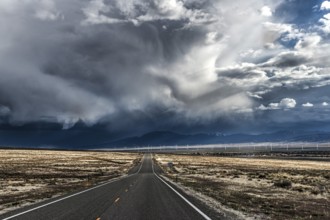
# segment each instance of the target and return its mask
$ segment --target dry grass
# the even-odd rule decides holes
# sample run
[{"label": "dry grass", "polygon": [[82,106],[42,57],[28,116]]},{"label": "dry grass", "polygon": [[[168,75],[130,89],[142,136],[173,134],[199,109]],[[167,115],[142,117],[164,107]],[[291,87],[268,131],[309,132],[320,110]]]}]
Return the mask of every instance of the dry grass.
[{"label": "dry grass", "polygon": [[17,207],[33,203],[37,201],[66,193],[71,191],[88,187],[96,183],[104,181],[125,174],[136,163],[140,161],[142,155],[136,154],[123,153],[101,152],[85,152],[34,150],[0,150],[0,214]]},{"label": "dry grass", "polygon": [[[323,162],[269,159],[238,158],[203,156],[173,155],[157,154],[156,159],[166,172],[167,176],[180,183],[215,199],[223,205],[236,210],[253,215],[264,216],[261,218],[278,219],[330,219],[330,162]],[[169,161],[173,163],[173,167],[168,165]]]}]

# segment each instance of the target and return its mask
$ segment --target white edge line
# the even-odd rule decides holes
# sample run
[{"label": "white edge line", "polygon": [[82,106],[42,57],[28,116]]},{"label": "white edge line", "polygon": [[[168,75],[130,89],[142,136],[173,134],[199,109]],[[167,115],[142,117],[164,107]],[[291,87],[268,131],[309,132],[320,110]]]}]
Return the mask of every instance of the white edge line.
[{"label": "white edge line", "polygon": [[152,163],[152,170],[156,177],[159,179],[172,190],[188,204],[202,216],[206,219],[209,220],[213,220],[209,217],[194,205],[182,195],[171,186],[167,183],[155,173],[153,164],[153,160]]},{"label": "white edge line", "polygon": [[110,181],[96,186],[74,194],[59,199],[45,204],[31,209],[25,211],[8,217],[1,220],[8,220],[22,215],[33,211],[50,205],[61,201],[84,193],[92,190],[103,186],[120,180],[124,179],[137,174],[139,173],[141,169],[144,162],[144,155],[142,158],[142,162],[138,171],[135,173],[125,176],[120,177],[117,179],[110,180]]}]

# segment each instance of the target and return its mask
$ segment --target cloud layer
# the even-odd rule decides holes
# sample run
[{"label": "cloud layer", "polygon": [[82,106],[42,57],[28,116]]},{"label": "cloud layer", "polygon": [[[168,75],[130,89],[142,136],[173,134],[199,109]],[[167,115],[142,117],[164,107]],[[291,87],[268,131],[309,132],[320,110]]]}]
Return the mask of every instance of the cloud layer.
[{"label": "cloud layer", "polygon": [[[39,121],[59,122],[67,130],[80,120],[90,126],[100,123],[107,124],[110,131],[128,133],[145,132],[157,129],[172,129],[184,132],[213,131],[243,131],[252,126],[251,130],[258,131],[271,123],[279,124],[306,121],[326,121],[330,119],[327,115],[329,98],[326,94],[330,85],[329,57],[330,9],[328,1],[313,4],[301,10],[309,10],[313,17],[306,21],[299,18],[299,1],[282,1],[256,0],[244,1],[150,0],[146,1],[138,0],[121,1],[117,0],[69,0],[2,0],[0,4],[0,122],[16,125]],[[290,13],[284,13],[285,6],[297,3]]]}]

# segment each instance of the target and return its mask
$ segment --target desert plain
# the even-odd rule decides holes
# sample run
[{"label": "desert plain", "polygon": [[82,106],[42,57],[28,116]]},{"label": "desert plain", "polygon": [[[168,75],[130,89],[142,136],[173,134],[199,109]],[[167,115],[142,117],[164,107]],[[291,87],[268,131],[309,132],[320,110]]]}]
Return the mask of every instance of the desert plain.
[{"label": "desert plain", "polygon": [[[308,155],[304,158],[292,154],[288,155],[267,156],[261,154],[252,156],[232,155],[197,154],[187,152],[183,154],[167,153],[157,153],[153,154],[154,161],[163,169],[163,176],[191,195],[201,200],[221,212],[233,213],[242,219],[330,219],[330,157],[327,153],[323,155]],[[143,153],[81,151],[35,150],[25,150],[1,149],[0,154],[0,214],[41,201],[84,189],[111,179],[126,175],[130,169],[140,163]]]},{"label": "desert plain", "polygon": [[81,151],[65,151],[43,150],[8,150],[4,149],[0,151],[0,214],[47,199],[51,198],[90,187],[94,185],[126,174],[128,170],[141,160],[142,154],[132,153],[99,152]]},{"label": "desert plain", "polygon": [[330,219],[330,164],[327,160],[323,161],[304,160],[288,158],[272,158],[250,157],[250,158],[195,155],[156,154],[155,159],[165,172],[166,177],[188,190],[190,189],[207,196],[213,199],[214,207],[235,211],[243,214],[243,219],[276,219],[280,220],[287,219]]}]

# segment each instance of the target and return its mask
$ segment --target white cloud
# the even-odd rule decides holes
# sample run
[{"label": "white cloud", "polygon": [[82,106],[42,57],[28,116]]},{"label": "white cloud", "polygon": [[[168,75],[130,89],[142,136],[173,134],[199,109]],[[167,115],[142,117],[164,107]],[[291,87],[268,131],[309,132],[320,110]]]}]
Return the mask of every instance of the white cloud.
[{"label": "white cloud", "polygon": [[313,107],[315,105],[309,102],[308,102],[301,105],[304,107]]},{"label": "white cloud", "polygon": [[258,99],[263,99],[262,96],[261,96],[257,94],[255,94],[251,92],[247,92],[248,95],[253,98]]},{"label": "white cloud", "polygon": [[268,106],[269,109],[279,109],[279,103],[270,103]]},{"label": "white cloud", "polygon": [[294,99],[290,98],[285,98],[281,100],[279,104],[280,107],[285,108],[294,108],[296,105],[296,101]]},{"label": "white cloud", "polygon": [[267,106],[261,105],[256,109],[261,110],[267,110],[284,109],[290,109],[295,108],[296,104],[296,101],[294,99],[290,98],[284,98],[278,103],[271,103]]},{"label": "white cloud", "polygon": [[256,108],[259,110],[267,110],[270,109],[262,104],[258,107]]},{"label": "white cloud", "polygon": [[267,17],[268,17],[272,16],[272,12],[271,8],[267,6],[263,6],[260,10],[261,11],[261,15]]},{"label": "white cloud", "polygon": [[320,36],[316,34],[308,34],[310,35],[306,35],[301,39],[299,40],[295,46],[295,49],[309,49],[314,48],[318,46],[322,39],[321,36]]},{"label": "white cloud", "polygon": [[321,4],[320,9],[321,10],[329,10],[330,8],[330,1],[325,1]]},{"label": "white cloud", "polygon": [[[120,23],[130,22],[136,25],[138,25],[144,22],[160,20],[186,20],[188,21],[186,25],[199,25],[216,21],[216,16],[199,9],[192,9],[186,6],[185,1],[175,0],[155,0],[148,2],[138,0],[106,2],[103,0],[92,0],[83,10],[86,17],[82,24],[87,24]],[[121,16],[113,16],[113,14],[118,14],[118,11]]]},{"label": "white cloud", "polygon": [[290,32],[294,29],[293,28],[291,24],[281,23],[275,23],[271,22],[267,21],[269,22],[264,22],[263,25],[267,30],[271,31],[275,31],[281,33]]},{"label": "white cloud", "polygon": [[206,34],[206,38],[205,43],[208,44],[213,44],[217,43],[218,39],[217,40],[218,36],[218,33],[214,31],[212,32],[210,32]]},{"label": "white cloud", "polygon": [[322,30],[326,33],[330,33],[330,13],[326,14],[318,21],[322,24],[324,24],[321,26],[321,30]]},{"label": "white cloud", "polygon": [[322,105],[323,106],[327,106],[330,105],[326,102],[323,102]]},{"label": "white cloud", "polygon": [[189,10],[186,9],[183,2],[182,1],[172,0],[157,0],[159,1],[155,1],[155,7],[153,8],[148,8],[146,14],[137,16],[139,17],[136,18],[141,21],[147,21],[152,20],[165,19],[178,20],[186,16],[185,14],[188,13]]}]

